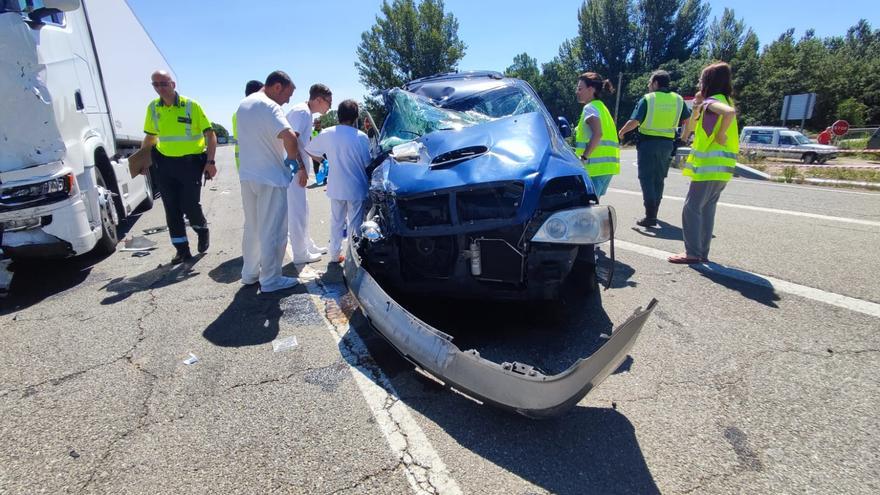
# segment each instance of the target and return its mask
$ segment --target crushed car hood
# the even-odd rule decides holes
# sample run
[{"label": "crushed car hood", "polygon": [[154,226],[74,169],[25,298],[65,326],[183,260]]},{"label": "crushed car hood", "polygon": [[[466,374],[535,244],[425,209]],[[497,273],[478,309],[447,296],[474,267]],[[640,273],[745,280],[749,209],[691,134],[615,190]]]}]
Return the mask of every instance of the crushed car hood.
[{"label": "crushed car hood", "polygon": [[[382,184],[386,190],[392,190],[402,196],[488,182],[516,180],[523,181],[528,185],[536,179],[545,168],[552,151],[546,120],[538,113],[527,113],[480,124],[457,130],[442,130],[433,132],[415,141],[424,145],[426,152],[418,162],[399,162],[390,156],[376,173],[382,174]],[[462,149],[484,147],[488,150],[480,155],[447,167],[432,165],[431,161],[445,154]]]}]

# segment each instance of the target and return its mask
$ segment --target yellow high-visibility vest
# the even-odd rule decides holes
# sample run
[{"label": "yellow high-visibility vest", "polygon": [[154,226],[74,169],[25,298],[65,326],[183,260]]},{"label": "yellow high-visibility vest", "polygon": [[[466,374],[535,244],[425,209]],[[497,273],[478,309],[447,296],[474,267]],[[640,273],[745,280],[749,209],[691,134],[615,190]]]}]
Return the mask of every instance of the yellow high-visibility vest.
[{"label": "yellow high-visibility vest", "polygon": [[676,129],[679,124],[684,105],[684,102],[681,96],[673,92],[658,92],[647,93],[645,96],[647,107],[645,120],[639,125],[639,131],[641,134],[666,138],[671,139],[675,139]]},{"label": "yellow high-visibility vest", "polygon": [[159,97],[148,105],[145,119],[144,132],[158,137],[157,150],[165,156],[177,157],[202,153],[206,146],[204,135],[205,131],[212,128],[211,122],[206,117],[199,104],[193,100],[177,94],[174,105],[168,106]]},{"label": "yellow high-visibility vest", "polygon": [[[703,119],[710,110],[706,109],[696,117],[696,128],[692,150],[685,163],[682,171],[683,175],[691,177],[693,181],[729,181],[735,169],[737,155],[739,151],[739,135],[737,122],[735,118],[726,132],[727,140],[726,144],[722,146],[714,140],[720,128],[722,118],[719,116],[710,134],[706,133],[703,127]],[[733,102],[720,93],[710,97],[733,107]]]},{"label": "yellow high-visibility vest", "polygon": [[[602,134],[599,144],[583,163],[588,174],[593,177],[619,174],[620,170],[619,158],[620,150],[616,127],[613,118],[605,105],[597,98],[584,107],[584,111],[588,106],[592,106],[599,112]],[[580,159],[589,144],[584,119],[585,112],[582,111],[575,133],[575,153]]]}]

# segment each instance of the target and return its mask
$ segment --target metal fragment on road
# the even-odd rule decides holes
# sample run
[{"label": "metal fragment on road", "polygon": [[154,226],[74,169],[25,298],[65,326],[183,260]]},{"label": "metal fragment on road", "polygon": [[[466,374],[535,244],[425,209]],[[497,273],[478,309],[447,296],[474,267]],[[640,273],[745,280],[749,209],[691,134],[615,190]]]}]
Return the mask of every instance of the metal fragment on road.
[{"label": "metal fragment on road", "polygon": [[167,226],[157,226],[159,227],[155,227],[144,229],[143,230],[144,234],[147,235],[151,235],[167,231]]},{"label": "metal fragment on road", "polygon": [[143,236],[135,236],[133,237],[129,235],[123,240],[123,247],[119,250],[124,251],[148,251],[156,248],[157,242],[149,239]]},{"label": "metal fragment on road", "polygon": [[183,364],[190,365],[197,364],[195,363],[199,362],[199,358],[194,354],[193,353],[189,353],[189,357],[183,361]]},{"label": "metal fragment on road", "polygon": [[291,336],[285,338],[273,340],[272,343],[273,348],[273,352],[281,352],[298,346],[298,342],[296,336]]}]

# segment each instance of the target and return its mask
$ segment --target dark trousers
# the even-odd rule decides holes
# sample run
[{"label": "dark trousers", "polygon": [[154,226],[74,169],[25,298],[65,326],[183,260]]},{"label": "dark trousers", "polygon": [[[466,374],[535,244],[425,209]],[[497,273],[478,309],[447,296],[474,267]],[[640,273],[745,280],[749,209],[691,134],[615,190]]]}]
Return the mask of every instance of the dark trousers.
[{"label": "dark trousers", "polygon": [[153,153],[153,159],[158,171],[159,187],[166,216],[166,220],[172,244],[181,247],[188,244],[184,216],[189,220],[191,226],[194,230],[207,229],[207,223],[200,204],[200,197],[203,173],[206,158],[205,154],[189,155],[181,157],[169,157],[157,152]]},{"label": "dark trousers", "polygon": [[656,219],[660,204],[663,196],[664,182],[667,176],[673,149],[673,141],[666,139],[642,139],[637,146],[638,176],[643,194],[643,202],[647,218]]},{"label": "dark trousers", "polygon": [[722,192],[728,183],[724,181],[692,181],[689,188],[682,212],[682,228],[687,256],[704,259],[708,259],[709,251],[713,233],[716,208]]}]

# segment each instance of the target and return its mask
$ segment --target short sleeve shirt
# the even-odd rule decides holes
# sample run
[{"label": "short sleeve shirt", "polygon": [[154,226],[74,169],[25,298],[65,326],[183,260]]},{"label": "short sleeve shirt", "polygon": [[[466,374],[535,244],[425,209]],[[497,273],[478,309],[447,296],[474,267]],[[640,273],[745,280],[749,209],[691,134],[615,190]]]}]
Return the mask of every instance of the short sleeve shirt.
[{"label": "short sleeve shirt", "polygon": [[[200,153],[205,149],[204,132],[213,128],[211,122],[204,113],[201,107],[196,101],[176,94],[174,104],[170,106],[164,104],[161,98],[152,101],[147,108],[144,125],[144,133],[157,136],[159,140],[157,147],[158,151],[167,156],[179,156]],[[189,136],[193,139],[188,141],[167,139],[163,141],[163,137],[183,138]],[[187,115],[187,105],[189,105],[189,112]]]},{"label": "short sleeve shirt", "polygon": [[[313,123],[312,114],[306,102],[304,102],[293,106],[287,114],[286,118],[292,130],[298,134],[298,142],[300,153],[300,164],[305,164],[307,165],[311,163],[311,159],[306,150],[306,147],[311,139]],[[306,172],[310,167],[306,165]]]},{"label": "short sleeve shirt", "polygon": [[370,162],[369,139],[365,133],[347,125],[338,125],[324,130],[308,144],[307,151],[316,156],[326,155],[328,162],[328,175],[327,196],[332,199],[341,200],[364,200],[368,194],[368,179],[366,173],[366,168]]},{"label": "short sleeve shirt", "polygon": [[282,140],[277,137],[283,130],[290,128],[281,106],[259,91],[242,100],[236,113],[240,166],[239,173],[241,181],[248,181],[276,187],[287,187],[291,181],[292,175],[288,167],[283,164],[286,154]]},{"label": "short sleeve shirt", "polygon": [[584,106],[583,113],[583,121],[584,137],[586,142],[588,143],[592,137],[592,129],[587,122],[587,118],[594,117],[600,121],[601,119],[598,108],[592,105],[588,104]]}]

